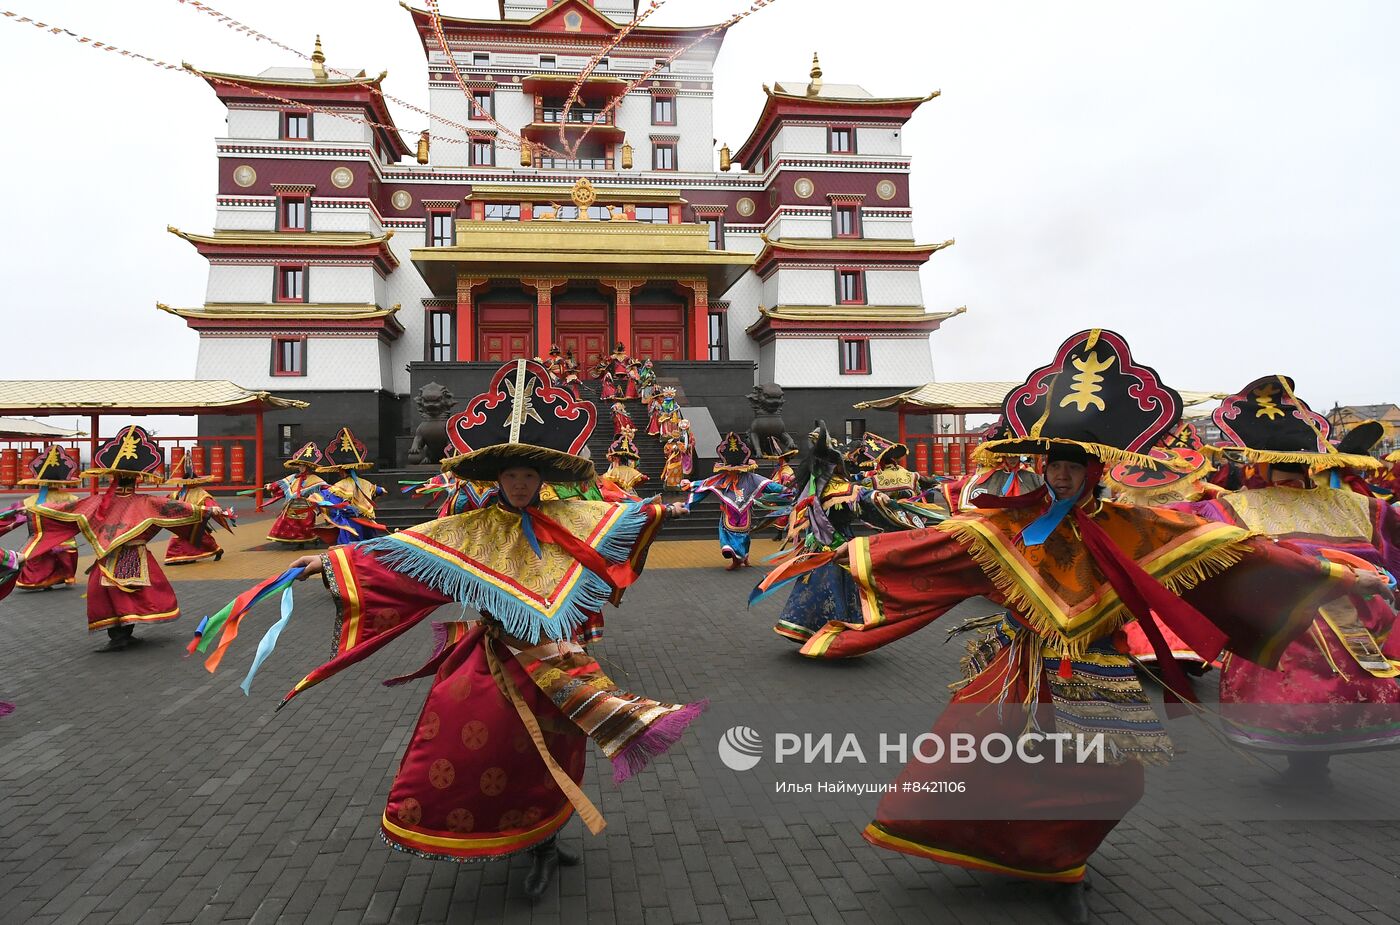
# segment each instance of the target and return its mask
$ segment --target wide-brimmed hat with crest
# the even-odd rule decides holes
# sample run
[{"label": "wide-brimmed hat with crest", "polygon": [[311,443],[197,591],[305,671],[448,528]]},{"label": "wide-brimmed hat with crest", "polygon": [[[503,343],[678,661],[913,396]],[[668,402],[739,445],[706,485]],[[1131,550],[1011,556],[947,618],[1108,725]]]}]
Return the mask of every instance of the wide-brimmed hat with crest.
[{"label": "wide-brimmed hat with crest", "polygon": [[283,463],[285,469],[317,469],[326,463],[325,457],[320,448],[314,441],[308,441]]},{"label": "wide-brimmed hat with crest", "polygon": [[587,441],[596,424],[596,409],[592,402],[576,399],[571,391],[553,385],[547,370],[535,361],[521,359],[505,364],[494,374],[486,390],[469,401],[463,411],[448,419],[447,432],[452,454],[442,461],[443,471],[451,471],[464,478],[487,481],[497,480],[501,471],[516,465],[536,468],[545,482],[576,482],[595,478],[596,472],[593,462],[585,456]]},{"label": "wide-brimmed hat with crest", "polygon": [[751,472],[757,468],[757,463],[753,458],[751,449],[747,441],[735,432],[728,432],[716,448],[717,461],[714,467],[715,472]]},{"label": "wide-brimmed hat with crest", "polygon": [[624,428],[613,441],[609,447],[607,456],[611,458],[631,459],[635,463],[640,457],[636,446],[632,438],[636,430],[629,428]]},{"label": "wide-brimmed hat with crest", "polygon": [[366,459],[367,449],[364,443],[358,439],[348,427],[343,427],[324,448],[325,464],[317,471],[368,470],[374,468],[374,463]]},{"label": "wide-brimmed hat with crest", "polygon": [[199,476],[194,464],[193,453],[186,451],[177,467],[172,470],[169,484],[177,486],[191,486],[209,484],[218,480],[215,475]]},{"label": "wide-brimmed hat with crest", "polygon": [[164,457],[163,452],[150,433],[140,426],[132,424],[123,428],[118,434],[101,445],[93,456],[92,464],[88,470],[80,473],[81,477],[118,477],[123,476],[158,482],[164,479]]},{"label": "wide-brimmed hat with crest", "polygon": [[1124,488],[1136,491],[1155,491],[1184,481],[1197,481],[1208,476],[1215,468],[1204,450],[1203,443],[1194,425],[1189,422],[1183,422],[1148,452],[1156,464],[1144,465],[1134,462],[1120,462],[1111,469],[1108,476],[1111,481]]},{"label": "wide-brimmed hat with crest", "polygon": [[75,452],[67,447],[57,444],[50,444],[42,455],[36,456],[29,464],[31,476],[16,483],[22,487],[71,487],[79,484],[78,473],[81,467]]},{"label": "wide-brimmed hat with crest", "polygon": [[1294,391],[1294,382],[1290,377],[1276,374],[1256,379],[1238,392],[1224,399],[1212,416],[1222,435],[1216,450],[1235,450],[1246,459],[1255,462],[1306,465],[1317,471],[1339,468],[1374,469],[1380,467],[1380,462],[1367,454],[1343,452],[1329,441],[1330,425],[1325,417],[1313,411]]},{"label": "wide-brimmed hat with crest", "polygon": [[903,443],[892,441],[873,432],[867,431],[863,438],[866,449],[866,454],[872,462],[874,468],[880,468],[887,463],[895,463],[908,456],[908,447]]},{"label": "wide-brimmed hat with crest", "polygon": [[1164,384],[1154,369],[1135,362],[1125,339],[1114,331],[1097,328],[1076,333],[1062,344],[1051,363],[1034,371],[1023,384],[1009,392],[1002,403],[1006,436],[983,443],[975,453],[979,465],[992,465],[1002,456],[1049,454],[1054,447],[1075,447],[1109,465],[1121,462],[1155,465],[1149,449],[1176,426],[1182,414],[1182,399],[1177,392]]}]

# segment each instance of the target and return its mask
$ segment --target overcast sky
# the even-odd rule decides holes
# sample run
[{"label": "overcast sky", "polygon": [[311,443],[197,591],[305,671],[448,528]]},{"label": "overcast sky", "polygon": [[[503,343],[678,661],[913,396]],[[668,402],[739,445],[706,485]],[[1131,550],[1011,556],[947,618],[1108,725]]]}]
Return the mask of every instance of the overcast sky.
[{"label": "overcast sky", "polygon": [[[1047,360],[1066,335],[1095,324],[1125,333],[1139,358],[1179,389],[1232,390],[1267,372],[1289,373],[1313,407],[1400,400],[1395,364],[1399,316],[1400,127],[1393,94],[1400,81],[1400,3],[1215,0],[1151,5],[1125,2],[932,2],[928,0],[778,0],[730,32],[716,68],[715,136],[737,148],[763,105],[760,83],[805,77],[813,50],[819,51],[828,83],[860,83],[877,95],[943,94],[919,110],[903,136],[912,157],[916,237],[924,242],[958,239],[923,269],[924,302],[931,311],[969,306],[932,339],[941,380],[1016,379]],[[208,264],[164,226],[208,232],[214,220],[215,138],[223,133],[224,110],[206,84],[0,19],[0,55],[6,66],[4,162],[12,216],[1,227],[0,292],[9,334],[4,377],[193,377],[197,336],[153,304],[202,304]],[[307,52],[320,31],[330,66],[390,71],[387,91],[427,106],[425,60],[408,15],[394,0],[221,0],[223,11]],[[158,58],[241,74],[304,62],[226,29],[176,0],[10,0],[3,6]],[[719,21],[739,6],[713,0],[670,0],[652,21],[675,26]],[[494,16],[496,0],[443,0],[446,14]],[[411,139],[427,120],[396,109],[397,122]]]}]

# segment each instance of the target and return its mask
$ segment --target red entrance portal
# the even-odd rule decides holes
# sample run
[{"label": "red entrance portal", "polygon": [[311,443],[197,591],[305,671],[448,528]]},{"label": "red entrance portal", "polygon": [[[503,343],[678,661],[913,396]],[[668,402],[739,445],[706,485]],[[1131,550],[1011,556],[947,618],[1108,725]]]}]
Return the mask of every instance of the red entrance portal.
[{"label": "red entrance portal", "polygon": [[490,304],[481,307],[478,314],[477,357],[484,361],[504,362],[521,357],[534,356],[533,327],[533,306]]},{"label": "red entrance portal", "polygon": [[555,324],[555,343],[566,353],[571,350],[577,362],[585,369],[591,367],[595,361],[611,352],[607,306],[601,304],[589,305],[570,304],[557,306]]},{"label": "red entrance portal", "polygon": [[631,354],[640,358],[650,357],[654,361],[687,359],[685,348],[685,326],[684,309],[680,306],[649,306],[633,305],[633,340]]}]

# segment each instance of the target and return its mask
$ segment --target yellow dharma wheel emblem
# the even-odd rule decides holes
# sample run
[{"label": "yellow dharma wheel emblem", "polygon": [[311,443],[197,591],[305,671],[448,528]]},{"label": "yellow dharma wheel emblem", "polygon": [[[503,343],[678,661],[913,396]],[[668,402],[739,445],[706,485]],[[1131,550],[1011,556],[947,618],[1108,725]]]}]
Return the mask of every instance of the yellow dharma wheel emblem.
[{"label": "yellow dharma wheel emblem", "polygon": [[574,204],[581,210],[585,210],[596,201],[596,193],[590,181],[585,177],[580,177],[571,189],[571,198]]}]

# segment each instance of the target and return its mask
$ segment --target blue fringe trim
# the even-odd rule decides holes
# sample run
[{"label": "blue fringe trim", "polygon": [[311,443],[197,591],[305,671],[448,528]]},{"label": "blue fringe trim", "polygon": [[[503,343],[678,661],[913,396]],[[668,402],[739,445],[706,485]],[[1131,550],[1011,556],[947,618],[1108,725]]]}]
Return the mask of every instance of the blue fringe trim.
[{"label": "blue fringe trim", "polygon": [[[500,622],[506,634],[534,642],[546,637],[552,640],[567,640],[610,600],[613,590],[605,579],[586,569],[551,618],[532,603],[485,581],[464,567],[414,546],[392,535],[373,538],[357,544],[356,549],[373,553],[385,567],[430,587],[468,608],[487,613]],[[629,503],[621,506],[628,509],[594,547],[610,563],[624,562],[629,558],[646,522],[646,514],[642,503]]]}]

